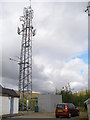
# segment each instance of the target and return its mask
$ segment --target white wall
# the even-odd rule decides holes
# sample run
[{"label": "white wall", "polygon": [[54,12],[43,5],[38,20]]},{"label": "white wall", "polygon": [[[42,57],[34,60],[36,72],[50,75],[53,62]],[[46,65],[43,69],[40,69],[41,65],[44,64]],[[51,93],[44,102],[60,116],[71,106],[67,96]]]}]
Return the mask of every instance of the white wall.
[{"label": "white wall", "polygon": [[51,95],[51,108],[49,108],[53,111],[51,112],[55,112],[56,106],[56,104],[61,103],[62,103],[62,95]]},{"label": "white wall", "polygon": [[2,115],[5,114],[10,114],[10,98],[9,97],[1,96],[0,97],[2,97]]},{"label": "white wall", "polygon": [[39,95],[38,100],[38,102],[39,112],[49,112],[50,110],[50,95]]},{"label": "white wall", "polygon": [[[0,96],[0,115],[10,114],[10,108],[11,106],[10,107],[11,103],[11,98],[9,97],[4,96]],[[13,109],[13,114],[17,114],[18,113],[19,105],[19,98],[14,98]]]},{"label": "white wall", "polygon": [[19,105],[19,98],[14,98],[14,104],[13,109],[13,113],[16,114],[18,113]]},{"label": "white wall", "polygon": [[2,96],[0,96],[0,115],[2,115]]},{"label": "white wall", "polygon": [[90,103],[87,105],[88,109],[88,116],[89,120],[90,120]]},{"label": "white wall", "polygon": [[48,94],[46,95],[39,95],[38,100],[39,113],[40,112],[54,112],[55,110],[56,104],[58,103],[62,103],[62,96],[60,95],[54,95]]}]

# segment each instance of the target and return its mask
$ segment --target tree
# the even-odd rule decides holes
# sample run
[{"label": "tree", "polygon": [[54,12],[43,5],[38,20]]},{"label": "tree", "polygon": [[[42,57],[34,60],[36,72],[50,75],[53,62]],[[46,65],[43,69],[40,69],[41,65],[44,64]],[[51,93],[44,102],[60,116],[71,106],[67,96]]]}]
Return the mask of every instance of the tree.
[{"label": "tree", "polygon": [[56,89],[56,94],[62,95],[62,101],[65,102],[71,102],[71,99],[72,95],[71,97],[72,93],[71,88],[69,83],[65,86],[61,88],[63,89],[60,90]]}]

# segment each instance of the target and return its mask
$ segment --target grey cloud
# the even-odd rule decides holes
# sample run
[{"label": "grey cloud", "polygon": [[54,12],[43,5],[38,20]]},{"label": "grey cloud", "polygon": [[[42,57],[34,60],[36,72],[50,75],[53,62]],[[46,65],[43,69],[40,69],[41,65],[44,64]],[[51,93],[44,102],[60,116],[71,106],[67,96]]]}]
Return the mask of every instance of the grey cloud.
[{"label": "grey cloud", "polygon": [[[55,90],[55,88],[59,88],[61,89],[66,83],[71,82],[70,79],[76,80],[73,77],[74,75],[71,77],[66,75],[64,76],[60,76],[61,71],[64,66],[64,62],[69,58],[70,61],[72,59],[71,58],[81,54],[85,51],[87,50],[87,43],[88,45],[87,36],[87,15],[86,15],[82,12],[86,5],[86,3],[76,3],[78,4],[72,3],[68,3],[70,4],[64,3],[33,3],[33,7],[35,14],[33,21],[33,24],[37,30],[37,33],[35,38],[33,38],[33,90],[43,92],[50,91],[50,92]],[[19,18],[21,14],[22,16],[23,10],[24,5],[25,7],[25,3],[15,3],[11,2],[13,3],[2,3],[5,4],[3,8],[3,16],[2,35],[3,33],[2,40],[3,47],[2,66],[3,82],[6,82],[7,86],[18,88],[19,87],[15,87],[18,83],[18,65],[12,61],[9,61],[9,57],[15,58],[15,56],[19,56],[20,55],[21,37],[17,35],[17,27],[19,24]],[[45,74],[45,70],[49,65],[52,65],[50,66],[53,70],[49,73]],[[37,63],[37,61],[40,56],[43,59]],[[36,57],[36,61],[34,61],[35,56]],[[26,7],[29,4],[27,3]]]}]

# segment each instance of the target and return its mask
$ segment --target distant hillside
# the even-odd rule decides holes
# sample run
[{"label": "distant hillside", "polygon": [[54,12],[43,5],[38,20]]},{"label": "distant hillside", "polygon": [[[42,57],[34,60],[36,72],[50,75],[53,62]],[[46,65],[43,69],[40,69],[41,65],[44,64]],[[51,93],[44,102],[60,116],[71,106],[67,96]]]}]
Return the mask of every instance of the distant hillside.
[{"label": "distant hillside", "polygon": [[87,90],[83,91],[77,93],[78,96],[83,95],[90,94],[90,89],[89,91]]}]

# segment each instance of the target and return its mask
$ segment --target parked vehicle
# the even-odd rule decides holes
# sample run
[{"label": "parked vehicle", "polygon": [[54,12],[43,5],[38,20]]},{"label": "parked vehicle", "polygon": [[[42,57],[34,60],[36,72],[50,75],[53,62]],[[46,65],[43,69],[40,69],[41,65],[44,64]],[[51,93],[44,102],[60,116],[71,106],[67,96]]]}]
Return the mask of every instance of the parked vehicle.
[{"label": "parked vehicle", "polygon": [[70,118],[72,116],[79,116],[79,110],[74,104],[70,103],[59,103],[61,104],[57,104],[56,107],[55,113],[56,117],[57,118],[61,116],[68,117]]}]

